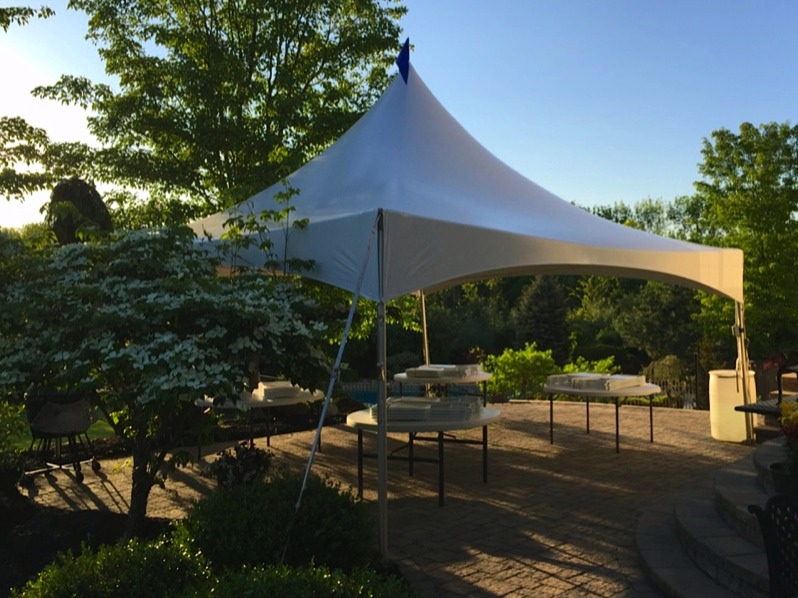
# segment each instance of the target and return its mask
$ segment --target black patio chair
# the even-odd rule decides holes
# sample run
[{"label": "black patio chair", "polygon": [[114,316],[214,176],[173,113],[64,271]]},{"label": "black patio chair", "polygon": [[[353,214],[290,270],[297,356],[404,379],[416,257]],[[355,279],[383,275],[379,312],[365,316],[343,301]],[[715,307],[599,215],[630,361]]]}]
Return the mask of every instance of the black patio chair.
[{"label": "black patio chair", "polygon": [[26,395],[26,413],[32,438],[28,453],[35,463],[43,466],[23,472],[23,482],[30,480],[30,476],[70,467],[74,470],[77,481],[82,484],[84,477],[80,464],[90,462],[93,471],[100,470],[100,463],[96,459],[87,431],[92,422],[91,417],[91,400],[87,395],[60,393],[49,393],[38,395]]},{"label": "black patio chair", "polygon": [[798,496],[787,494],[776,494],[769,498],[764,508],[758,505],[749,505],[748,510],[756,515],[763,536],[768,565],[771,597],[785,598],[798,596]]}]

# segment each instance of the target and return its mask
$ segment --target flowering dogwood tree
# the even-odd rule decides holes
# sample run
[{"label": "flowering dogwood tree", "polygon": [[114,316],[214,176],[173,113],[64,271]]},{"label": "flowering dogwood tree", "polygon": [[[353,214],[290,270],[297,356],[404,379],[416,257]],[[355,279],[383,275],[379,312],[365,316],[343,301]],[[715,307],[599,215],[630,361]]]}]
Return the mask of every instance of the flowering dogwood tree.
[{"label": "flowering dogwood tree", "polygon": [[31,385],[75,393],[94,393],[118,432],[129,441],[133,454],[133,479],[127,534],[135,536],[144,520],[151,486],[163,482],[170,454],[196,412],[195,401],[206,396],[236,401],[242,389],[251,387],[258,371],[280,374],[313,389],[324,377],[323,359],[316,350],[323,327],[316,319],[314,306],[288,277],[267,277],[255,272],[240,272],[235,276],[217,276],[218,261],[210,251],[195,243],[193,233],[185,227],[114,235],[109,241],[75,244],[40,252],[22,252],[12,244],[0,244],[13,276],[0,285],[0,393],[19,396]]}]

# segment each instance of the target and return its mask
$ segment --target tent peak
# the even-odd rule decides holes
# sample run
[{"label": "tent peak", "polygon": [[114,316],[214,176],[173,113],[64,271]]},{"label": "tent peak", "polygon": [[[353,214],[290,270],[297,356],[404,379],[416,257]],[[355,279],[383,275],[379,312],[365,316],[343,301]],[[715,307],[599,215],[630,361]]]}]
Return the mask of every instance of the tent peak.
[{"label": "tent peak", "polygon": [[399,68],[400,73],[405,83],[407,83],[408,79],[409,71],[409,36],[405,41],[401,50],[398,56],[397,55],[396,63]]}]

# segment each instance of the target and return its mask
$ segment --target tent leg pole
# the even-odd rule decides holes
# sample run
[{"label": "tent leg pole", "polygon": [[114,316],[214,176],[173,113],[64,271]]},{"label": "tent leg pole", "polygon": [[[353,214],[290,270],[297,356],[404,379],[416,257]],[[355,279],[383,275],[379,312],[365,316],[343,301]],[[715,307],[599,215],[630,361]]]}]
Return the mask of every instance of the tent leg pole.
[{"label": "tent leg pole", "polygon": [[377,269],[379,289],[379,297],[377,305],[377,358],[378,380],[377,413],[377,470],[378,528],[379,558],[385,563],[389,561],[388,546],[388,526],[387,519],[388,515],[387,470],[387,361],[386,316],[384,294],[384,213],[379,209],[376,222],[377,226]]},{"label": "tent leg pole", "polygon": [[[743,304],[739,302],[735,302],[735,328],[734,330],[737,341],[737,350],[738,356],[737,361],[738,383],[742,384],[742,393],[744,405],[747,405],[756,399],[756,397],[750,397],[749,376],[749,366],[744,318],[744,308]],[[748,442],[752,442],[754,438],[752,418],[752,414],[748,413],[744,413],[746,425],[746,438]]]},{"label": "tent leg pole", "polygon": [[424,365],[429,365],[430,361],[428,337],[427,329],[426,308],[426,302],[424,290],[420,290],[420,298],[422,322],[423,348]]},{"label": "tent leg pole", "polygon": [[378,478],[377,482],[379,527],[378,531],[380,556],[383,562],[388,561],[387,518],[387,390],[386,363],[387,352],[386,337],[385,304],[380,301],[377,307],[377,321],[378,385],[378,433],[377,438]]}]

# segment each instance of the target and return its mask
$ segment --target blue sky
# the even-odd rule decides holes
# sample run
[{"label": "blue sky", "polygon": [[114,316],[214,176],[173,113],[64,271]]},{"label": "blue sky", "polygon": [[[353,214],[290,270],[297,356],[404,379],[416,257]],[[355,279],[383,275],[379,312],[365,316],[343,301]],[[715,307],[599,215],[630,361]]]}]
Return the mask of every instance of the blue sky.
[{"label": "blue sky", "polygon": [[[736,131],[741,123],[795,122],[798,94],[798,3],[791,0],[462,0],[406,0],[409,13],[401,23],[414,48],[410,60],[435,95],[461,124],[495,155],[526,176],[566,200],[583,205],[633,203],[646,198],[670,200],[693,192],[693,182],[699,179],[702,140],[721,127]],[[12,82],[0,99],[0,115],[24,115],[62,140],[82,135],[82,116],[75,111],[65,113],[26,95],[33,86],[52,82],[62,73],[102,76],[102,69],[93,47],[85,39],[85,17],[65,9],[66,0],[46,3],[57,10],[57,17],[0,33],[0,80]],[[0,226],[39,220],[37,200],[10,203],[0,200]]]}]

